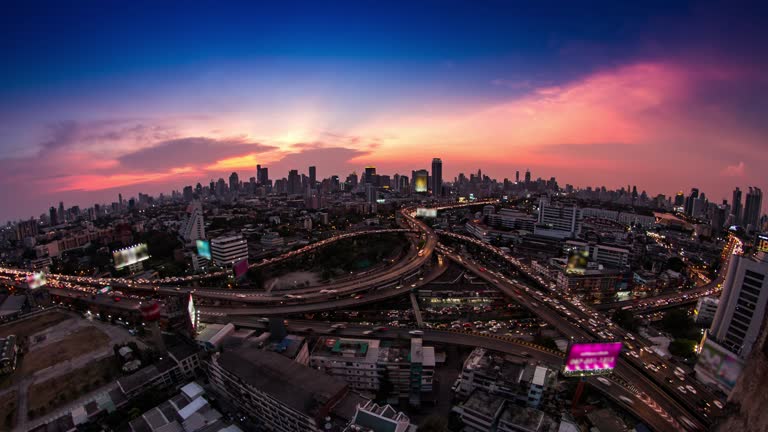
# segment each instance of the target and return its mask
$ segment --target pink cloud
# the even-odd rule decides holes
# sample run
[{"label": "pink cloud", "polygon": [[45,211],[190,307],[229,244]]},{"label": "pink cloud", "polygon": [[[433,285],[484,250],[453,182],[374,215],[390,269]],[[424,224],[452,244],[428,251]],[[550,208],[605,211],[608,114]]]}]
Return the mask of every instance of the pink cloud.
[{"label": "pink cloud", "polygon": [[721,175],[725,176],[734,177],[743,177],[745,174],[745,165],[743,161],[740,161],[738,164],[726,166],[721,172]]}]

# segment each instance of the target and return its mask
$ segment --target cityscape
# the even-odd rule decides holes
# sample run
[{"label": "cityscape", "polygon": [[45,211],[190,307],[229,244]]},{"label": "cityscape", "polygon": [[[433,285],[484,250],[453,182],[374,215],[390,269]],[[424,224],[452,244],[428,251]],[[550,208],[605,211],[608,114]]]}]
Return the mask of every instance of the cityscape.
[{"label": "cityscape", "polygon": [[539,6],[502,2],[326,3],[81,3],[12,3],[0,20],[9,62],[0,91],[0,364],[0,430],[48,432],[565,432],[768,431],[768,244],[768,202],[763,202],[766,112],[759,95],[768,85],[762,73],[765,8],[757,3],[738,10],[727,4]]}]

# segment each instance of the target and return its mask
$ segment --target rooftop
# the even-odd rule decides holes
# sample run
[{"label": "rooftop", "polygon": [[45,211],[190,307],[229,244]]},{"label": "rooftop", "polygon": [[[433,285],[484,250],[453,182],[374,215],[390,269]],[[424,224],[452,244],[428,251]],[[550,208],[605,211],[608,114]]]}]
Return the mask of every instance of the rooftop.
[{"label": "rooftop", "polygon": [[219,362],[223,368],[236,375],[251,386],[269,394],[276,399],[289,406],[305,414],[314,415],[317,409],[327,403],[333,398],[347,391],[347,386],[345,382],[331,377],[323,373],[295,362],[285,360],[283,356],[273,352],[247,348],[225,351],[219,355]]}]

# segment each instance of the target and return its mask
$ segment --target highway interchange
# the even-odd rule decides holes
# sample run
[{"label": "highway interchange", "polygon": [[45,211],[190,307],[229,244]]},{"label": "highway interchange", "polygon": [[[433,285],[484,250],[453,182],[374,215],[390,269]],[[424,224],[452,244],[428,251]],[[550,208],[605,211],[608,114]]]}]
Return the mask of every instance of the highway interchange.
[{"label": "highway interchange", "polygon": [[[230,319],[248,321],[249,317],[284,315],[336,309],[374,302],[406,293],[439,277],[446,266],[442,261],[422,274],[422,268],[431,261],[435,251],[473,272],[574,341],[621,340],[626,347],[610,379],[586,378],[587,382],[632,412],[654,430],[705,430],[721,412],[715,397],[698,382],[676,371],[676,367],[654,353],[648,342],[619,328],[603,315],[577,299],[555,291],[554,284],[532,271],[527,265],[497,248],[470,237],[448,232],[435,232],[415,217],[415,208],[401,209],[402,221],[408,228],[396,230],[379,230],[345,234],[322,242],[334,241],[344,238],[388,232],[419,232],[424,245],[417,251],[413,247],[403,260],[382,270],[331,286],[310,287],[291,297],[266,295],[262,292],[237,292],[186,287],[168,287],[153,283],[135,283],[107,278],[93,279],[51,274],[50,279],[68,282],[66,288],[110,284],[119,288],[173,295],[183,292],[210,299],[223,299],[241,306],[200,306],[201,321],[215,322]],[[424,340],[471,346],[481,346],[512,354],[529,353],[531,358],[558,366],[562,365],[564,355],[504,337],[490,334],[424,329]],[[494,269],[487,269],[469,256],[438,244],[438,236],[476,246],[507,265]],[[332,331],[327,323],[293,321],[294,325],[320,333]],[[683,300],[714,292],[722,279],[718,279],[692,291]],[[349,327],[338,333],[356,337],[371,327]],[[408,329],[391,329],[378,333],[378,337],[399,337]],[[657,298],[632,306],[640,309],[657,306]],[[304,253],[326,244],[315,244],[289,254]],[[476,203],[437,207],[438,210],[484,204]],[[0,274],[17,275],[24,270],[0,269]],[[265,265],[290,257],[282,256],[255,265]],[[671,294],[668,299],[681,299],[682,295]]]}]

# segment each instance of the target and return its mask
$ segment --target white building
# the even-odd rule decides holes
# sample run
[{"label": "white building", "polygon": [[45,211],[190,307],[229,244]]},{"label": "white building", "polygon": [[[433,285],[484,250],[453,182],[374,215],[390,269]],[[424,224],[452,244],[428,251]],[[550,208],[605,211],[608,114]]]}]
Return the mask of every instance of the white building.
[{"label": "white building", "polygon": [[582,215],[580,209],[575,205],[552,204],[546,199],[542,199],[540,202],[538,220],[534,228],[534,234],[547,237],[563,239],[576,237],[581,231],[582,223]]},{"label": "white building", "polygon": [[590,260],[597,263],[620,268],[629,266],[630,250],[621,247],[592,243],[576,240],[567,240],[564,245],[563,248],[566,255],[570,252],[582,251],[587,252]]},{"label": "white building", "polygon": [[768,299],[768,256],[765,252],[758,252],[757,256],[732,256],[728,268],[719,304],[708,335],[743,360],[749,355],[759,334],[760,326],[766,311]]},{"label": "white building", "polygon": [[187,208],[187,213],[182,223],[179,233],[184,240],[189,244],[199,239],[205,239],[205,233],[203,215],[202,204],[198,201],[192,201]]},{"label": "white building", "polygon": [[484,215],[486,216],[487,222],[490,226],[496,226],[511,229],[525,230],[526,231],[533,232],[537,221],[535,217],[515,209],[503,208],[497,213],[486,214],[484,209]]},{"label": "white building", "polygon": [[344,432],[417,432],[417,426],[411,423],[409,418],[403,413],[396,410],[389,405],[380,405],[368,400],[365,404],[358,405],[356,411],[355,416],[350,424],[344,430]]},{"label": "white building", "polygon": [[221,237],[211,240],[210,244],[212,260],[217,265],[223,267],[229,267],[238,262],[248,257],[248,248],[247,243],[241,234],[227,236]]},{"label": "white building", "polygon": [[711,325],[717,310],[719,301],[716,297],[701,297],[697,302],[694,312],[694,318],[696,323],[702,325]]}]

